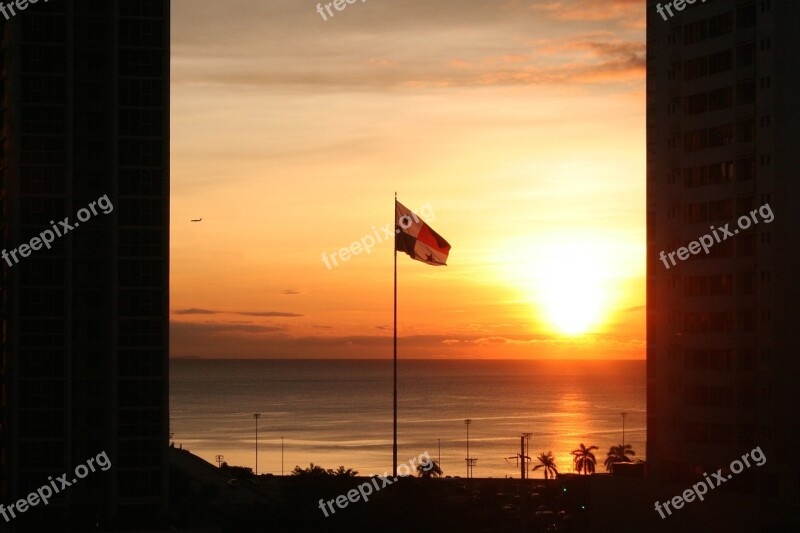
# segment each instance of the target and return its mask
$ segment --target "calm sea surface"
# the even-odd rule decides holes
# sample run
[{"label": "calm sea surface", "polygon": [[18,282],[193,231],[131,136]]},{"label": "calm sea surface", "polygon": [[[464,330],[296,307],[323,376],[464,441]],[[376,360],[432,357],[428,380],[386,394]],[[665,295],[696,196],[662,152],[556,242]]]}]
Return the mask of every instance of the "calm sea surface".
[{"label": "calm sea surface", "polygon": [[[601,464],[610,446],[622,442],[622,411],[626,412],[625,439],[643,459],[645,451],[645,363],[641,361],[399,361],[399,435],[398,464],[427,451],[436,460],[441,440],[441,465],[445,475],[465,475],[466,435],[465,418],[473,419],[469,429],[470,455],[478,459],[474,477],[519,477],[514,459],[504,459],[519,452],[519,435],[530,431],[530,456],[552,449],[561,472],[571,472],[571,451],[581,443],[599,445],[598,460]],[[392,472],[392,368],[390,360],[172,360],[170,385],[171,427],[174,442],[213,463],[218,453],[231,464],[255,467],[255,426],[252,414],[259,411],[259,472],[281,474],[281,436],[284,444],[284,470],[288,474],[295,465],[320,464],[328,469],[343,465],[358,470],[362,475]]]}]

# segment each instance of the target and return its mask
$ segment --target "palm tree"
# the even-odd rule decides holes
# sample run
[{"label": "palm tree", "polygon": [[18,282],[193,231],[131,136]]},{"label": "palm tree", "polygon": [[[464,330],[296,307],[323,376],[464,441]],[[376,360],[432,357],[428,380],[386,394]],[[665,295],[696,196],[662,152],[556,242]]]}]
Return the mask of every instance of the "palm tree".
[{"label": "palm tree", "polygon": [[310,466],[304,469],[299,466],[299,465],[294,468],[291,475],[300,476],[312,476],[316,477],[329,475],[333,473],[333,472],[313,463],[310,463]]},{"label": "palm tree", "polygon": [[329,470],[329,474],[341,477],[358,477],[358,471],[356,471],[351,468],[346,468],[342,465],[335,470]]},{"label": "palm tree", "polygon": [[576,469],[578,473],[591,474],[595,473],[596,458],[592,451],[598,449],[598,447],[594,445],[587,447],[581,442],[580,448],[572,451],[571,454],[574,456],[573,461]]},{"label": "palm tree", "polygon": [[537,458],[540,464],[533,467],[533,470],[543,469],[545,481],[546,480],[550,479],[550,475],[554,480],[558,472],[554,457],[551,450],[546,453],[541,452]]},{"label": "palm tree", "polygon": [[625,444],[624,446],[621,444],[616,446],[612,446],[609,451],[605,460],[605,466],[608,472],[612,472],[614,464],[620,462],[633,462],[633,457],[635,456],[635,452],[630,444]]},{"label": "palm tree", "polygon": [[434,460],[431,459],[429,460],[420,461],[416,468],[418,477],[425,478],[429,479],[435,477],[441,477],[443,473],[438,463]]}]

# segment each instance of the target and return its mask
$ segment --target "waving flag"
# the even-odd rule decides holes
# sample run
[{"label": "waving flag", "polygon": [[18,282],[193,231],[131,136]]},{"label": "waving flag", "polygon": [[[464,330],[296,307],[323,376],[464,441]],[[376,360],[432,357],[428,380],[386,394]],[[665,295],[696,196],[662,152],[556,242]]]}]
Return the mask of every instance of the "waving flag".
[{"label": "waving flag", "polygon": [[393,373],[393,475],[396,480],[398,473],[397,462],[398,438],[397,369],[397,251],[403,251],[413,259],[436,266],[445,265],[451,248],[450,244],[425,223],[414,213],[397,201],[395,192],[395,241],[394,262],[394,292]]},{"label": "waving flag", "polygon": [[451,247],[449,243],[425,223],[414,213],[400,203],[395,201],[396,211],[396,250],[404,252],[413,259],[436,266],[446,265],[446,261]]}]

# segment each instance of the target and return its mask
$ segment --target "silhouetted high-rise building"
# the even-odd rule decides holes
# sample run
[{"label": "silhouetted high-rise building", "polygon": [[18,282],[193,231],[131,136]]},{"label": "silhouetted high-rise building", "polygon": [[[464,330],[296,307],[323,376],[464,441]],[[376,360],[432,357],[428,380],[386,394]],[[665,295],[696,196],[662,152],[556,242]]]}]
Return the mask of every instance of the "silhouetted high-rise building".
[{"label": "silhouetted high-rise building", "polygon": [[[785,447],[793,444],[800,419],[796,407],[800,394],[800,336],[797,329],[800,316],[800,208],[796,205],[800,196],[800,56],[800,3],[793,0],[715,0],[707,2],[647,2],[647,264],[648,274],[647,449],[648,473],[653,479],[687,482],[722,468],[727,481],[725,488],[752,494],[765,525],[796,522],[800,488],[799,467],[784,461]],[[766,456],[766,465],[746,467],[740,474],[729,470],[731,462],[759,446]],[[670,3],[672,18],[657,12]]]},{"label": "silhouetted high-rise building", "polygon": [[[71,484],[49,503],[18,512],[14,523],[41,522],[47,530],[153,522],[163,512],[167,503],[168,383],[169,151],[169,0],[40,0],[0,21],[0,89],[2,137],[0,148],[0,236],[2,249],[2,344],[0,424],[0,503],[9,505],[64,473]],[[112,463],[106,472],[96,466],[81,480],[75,468],[104,452]]]}]

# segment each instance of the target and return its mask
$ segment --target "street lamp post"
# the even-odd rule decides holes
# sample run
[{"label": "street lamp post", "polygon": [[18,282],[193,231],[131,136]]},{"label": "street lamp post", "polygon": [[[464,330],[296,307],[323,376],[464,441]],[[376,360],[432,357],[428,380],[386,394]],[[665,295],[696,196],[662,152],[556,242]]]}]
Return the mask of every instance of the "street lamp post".
[{"label": "street lamp post", "polygon": [[258,420],[262,413],[254,413],[253,416],[255,420],[255,475],[258,476]]},{"label": "street lamp post", "polygon": [[469,479],[471,476],[470,454],[469,445],[469,428],[472,422],[472,419],[465,419],[465,423],[467,430],[467,456],[466,460],[467,466],[467,478]]},{"label": "street lamp post", "polygon": [[467,462],[469,473],[469,478],[471,479],[473,475],[473,473],[474,467],[477,462],[478,459],[474,458],[471,458],[467,460]]},{"label": "street lamp post", "polygon": [[284,437],[281,437],[281,476],[285,475],[284,474]]},{"label": "street lamp post", "polygon": [[525,471],[526,473],[525,479],[527,479],[527,474],[528,468],[530,464],[531,459],[529,455],[529,441],[533,433],[528,432],[521,435],[525,439],[524,456],[522,459],[523,463],[525,463],[526,467]]}]

